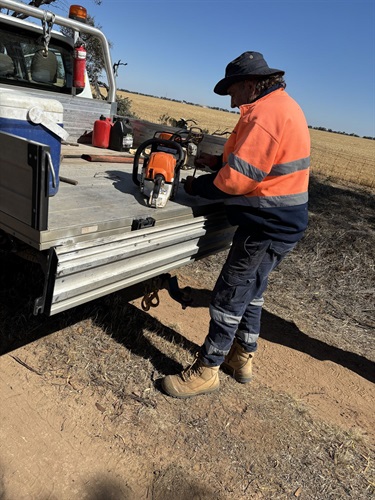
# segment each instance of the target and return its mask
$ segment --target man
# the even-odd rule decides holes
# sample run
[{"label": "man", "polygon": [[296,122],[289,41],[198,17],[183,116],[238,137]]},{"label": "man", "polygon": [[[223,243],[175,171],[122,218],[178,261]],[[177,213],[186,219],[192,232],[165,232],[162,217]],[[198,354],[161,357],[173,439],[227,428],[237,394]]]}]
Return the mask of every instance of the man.
[{"label": "man", "polygon": [[237,382],[246,383],[251,380],[253,358],[259,336],[263,294],[266,288],[269,274],[294,247],[304,234],[308,218],[308,183],[310,156],[310,137],[305,117],[299,106],[285,91],[284,71],[270,68],[259,52],[245,52],[227,65],[224,78],[217,83],[213,91],[220,95],[230,95],[232,108],[240,108],[240,119],[225,145],[222,158],[203,153],[196,161],[197,166],[205,165],[216,172],[194,178],[190,175],[186,180],[185,189],[188,194],[211,199],[224,199],[230,224],[238,226],[226,261],[213,291],[210,306],[210,324],[208,334],[195,362],[181,373],[165,377],[162,382],[163,390],[171,396],[184,398],[211,392],[219,388],[219,368],[232,375]]}]

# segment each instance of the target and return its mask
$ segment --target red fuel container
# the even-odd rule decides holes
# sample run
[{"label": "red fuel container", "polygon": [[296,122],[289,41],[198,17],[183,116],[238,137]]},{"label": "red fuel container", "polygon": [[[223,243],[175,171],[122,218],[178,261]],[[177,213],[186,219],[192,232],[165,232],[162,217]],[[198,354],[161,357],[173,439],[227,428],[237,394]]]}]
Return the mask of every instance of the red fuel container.
[{"label": "red fuel container", "polygon": [[110,135],[112,124],[111,119],[107,118],[102,114],[99,119],[94,122],[94,125],[92,137],[92,145],[96,147],[103,148],[108,148],[109,145]]}]

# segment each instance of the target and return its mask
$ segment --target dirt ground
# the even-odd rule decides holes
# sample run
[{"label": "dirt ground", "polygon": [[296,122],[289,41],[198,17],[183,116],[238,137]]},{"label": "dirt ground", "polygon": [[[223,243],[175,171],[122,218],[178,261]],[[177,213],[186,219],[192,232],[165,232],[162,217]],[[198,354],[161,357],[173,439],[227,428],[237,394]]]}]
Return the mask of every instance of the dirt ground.
[{"label": "dirt ground", "polygon": [[[15,283],[6,278],[5,261],[1,260],[3,270],[0,291],[0,322],[2,337],[0,363],[0,500],[127,499],[179,500],[202,499],[368,499],[375,495],[375,415],[374,324],[372,319],[374,291],[373,247],[375,234],[367,229],[373,219],[373,194],[361,193],[362,212],[358,212],[359,195],[348,188],[330,186],[330,218],[325,205],[327,185],[313,183],[310,231],[293,255],[275,273],[270,281],[262,323],[262,336],[256,357],[254,381],[243,386],[221,372],[221,391],[189,400],[170,399],[160,390],[160,380],[165,374],[177,372],[191,361],[208,328],[210,293],[226,253],[187,266],[178,272],[180,284],[193,288],[193,306],[185,309],[171,299],[165,290],[160,292],[160,305],[144,313],[138,299],[130,303],[119,293],[52,318],[39,319],[22,312],[27,301],[27,281],[21,296],[15,294]],[[19,280],[24,278],[21,267],[17,267]],[[345,246],[339,234],[345,229]],[[347,210],[342,213],[343,199]]]}]

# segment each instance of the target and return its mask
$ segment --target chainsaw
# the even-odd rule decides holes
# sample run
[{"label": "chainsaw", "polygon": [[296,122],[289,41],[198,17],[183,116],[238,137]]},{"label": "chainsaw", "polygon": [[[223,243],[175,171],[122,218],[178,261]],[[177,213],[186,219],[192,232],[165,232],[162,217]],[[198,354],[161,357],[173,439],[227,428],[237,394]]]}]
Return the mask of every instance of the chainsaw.
[{"label": "chainsaw", "polygon": [[[140,191],[147,199],[148,206],[155,208],[164,208],[169,199],[173,200],[178,190],[180,179],[180,173],[181,167],[184,161],[184,153],[181,146],[176,138],[172,136],[167,139],[159,137],[155,137],[144,142],[138,147],[134,157],[133,171],[132,176],[133,182],[140,187]],[[143,165],[139,176],[139,161],[142,154],[143,158]]]},{"label": "chainsaw", "polygon": [[192,126],[193,127],[181,129],[175,133],[169,132],[156,132],[154,137],[158,137],[164,139],[173,140],[179,143],[182,147],[184,151],[184,159],[183,164],[181,168],[184,170],[188,170],[194,168],[194,162],[198,152],[198,145],[202,141],[204,137],[202,129],[198,127]]}]

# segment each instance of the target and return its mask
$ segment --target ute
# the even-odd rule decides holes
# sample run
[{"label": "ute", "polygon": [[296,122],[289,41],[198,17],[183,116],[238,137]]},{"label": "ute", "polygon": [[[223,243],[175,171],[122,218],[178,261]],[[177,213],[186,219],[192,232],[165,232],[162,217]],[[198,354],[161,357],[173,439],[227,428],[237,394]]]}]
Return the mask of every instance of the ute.
[{"label": "ute", "polygon": [[[169,273],[186,264],[229,247],[234,229],[228,224],[222,203],[187,196],[180,184],[163,208],[151,207],[134,180],[134,156],[129,153],[95,147],[86,140],[100,116],[110,120],[116,116],[116,86],[108,42],[102,31],[81,22],[81,11],[73,9],[72,17],[64,17],[10,0],[0,0],[0,9],[29,15],[35,22],[19,19],[9,14],[0,15],[0,252],[15,254],[31,263],[38,262],[42,275],[42,292],[31,298],[34,314],[53,315],[119,290],[127,290],[129,298],[145,295],[145,308],[149,307],[158,288],[166,287],[177,300],[184,302],[181,290]],[[85,49],[80,40],[80,33],[88,33],[97,37],[101,44],[105,62],[108,90],[106,100],[93,98],[84,65]],[[133,132],[134,149],[153,138],[161,126],[129,117]],[[223,146],[223,138],[205,135],[198,147],[205,151],[220,154]],[[71,39],[54,28],[60,26],[71,28],[75,34]],[[163,133],[175,134],[177,130],[170,127],[164,127]],[[178,170],[182,177],[187,174],[183,168]]]}]

